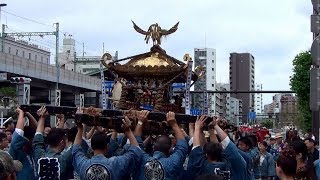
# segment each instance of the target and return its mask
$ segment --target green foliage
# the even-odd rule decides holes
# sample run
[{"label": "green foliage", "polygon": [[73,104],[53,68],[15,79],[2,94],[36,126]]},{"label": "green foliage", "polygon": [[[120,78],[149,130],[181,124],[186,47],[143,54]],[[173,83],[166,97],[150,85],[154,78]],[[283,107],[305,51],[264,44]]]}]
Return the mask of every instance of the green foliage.
[{"label": "green foliage", "polygon": [[[2,97],[8,97],[9,99],[9,107],[7,117],[8,117],[12,116],[15,120],[17,118],[16,107],[18,103],[17,100],[16,92],[16,88],[12,87],[4,87],[0,88],[0,97]],[[0,105],[3,106],[7,106],[1,99],[1,98],[0,99]]]},{"label": "green foliage", "polygon": [[294,59],[293,62],[293,74],[290,79],[290,82],[291,90],[295,91],[298,98],[299,121],[299,125],[302,130],[306,131],[312,127],[311,116],[311,112],[309,107],[310,89],[310,68],[312,64],[311,53],[308,51],[307,51],[299,53]]},{"label": "green foliage", "polygon": [[274,128],[273,127],[273,122],[269,119],[266,120],[262,122],[261,123],[262,126],[267,128],[268,129]]},{"label": "green foliage", "polygon": [[15,98],[16,96],[16,88],[12,87],[3,87],[1,88],[0,89],[0,93],[1,95],[6,97]]}]

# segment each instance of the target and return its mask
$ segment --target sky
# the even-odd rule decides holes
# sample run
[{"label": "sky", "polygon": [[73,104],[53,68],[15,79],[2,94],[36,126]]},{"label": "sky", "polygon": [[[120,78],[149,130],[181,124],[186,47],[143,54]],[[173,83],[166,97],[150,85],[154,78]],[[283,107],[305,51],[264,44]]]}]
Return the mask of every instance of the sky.
[{"label": "sky", "polygon": [[[180,22],[177,32],[169,36],[162,42],[162,46],[168,54],[182,60],[183,55],[187,53],[193,55],[193,49],[206,47],[216,49],[217,60],[216,69],[217,82],[228,83],[229,58],[230,52],[250,52],[255,58],[255,82],[263,85],[263,90],[290,90],[289,79],[292,74],[292,61],[297,54],[310,48],[312,40],[312,34],[310,30],[310,16],[312,12],[312,6],[311,1],[297,0],[193,0],[164,0],[160,1],[140,0],[119,0],[115,1],[107,0],[27,0],[0,0],[1,3],[7,3],[7,6],[2,8],[1,17],[1,23],[7,25],[7,32],[30,32],[54,31],[52,24],[59,21],[62,41],[64,34],[71,35],[76,39],[77,53],[83,53],[82,44],[83,42],[85,55],[102,55],[102,44],[104,43],[105,50],[112,52],[118,51],[120,58],[147,52],[152,45],[144,43],[144,36],[134,31],[130,20],[134,20],[137,25],[146,30],[150,25],[157,22],[164,29],[172,27],[176,22]],[[45,47],[50,48],[53,56],[55,52],[54,47],[55,37],[50,36],[42,38],[34,37],[30,38],[31,41]],[[272,99],[272,94],[264,94],[264,104],[270,103]],[[20,18],[15,15],[30,19],[34,22]]]}]

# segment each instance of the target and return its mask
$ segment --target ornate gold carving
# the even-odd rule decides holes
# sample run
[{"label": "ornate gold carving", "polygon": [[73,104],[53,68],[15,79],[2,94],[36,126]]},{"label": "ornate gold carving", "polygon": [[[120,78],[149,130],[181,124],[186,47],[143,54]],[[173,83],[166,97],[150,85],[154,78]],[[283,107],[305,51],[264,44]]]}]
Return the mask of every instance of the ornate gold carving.
[{"label": "ornate gold carving", "polygon": [[157,24],[159,23],[153,24],[148,28],[148,31],[145,31],[143,30],[139,27],[132,21],[134,29],[139,33],[145,35],[145,40],[148,45],[150,38],[151,38],[153,42],[153,45],[161,45],[161,40],[163,36],[167,36],[175,32],[178,28],[179,22],[170,29],[168,30],[163,29]]}]

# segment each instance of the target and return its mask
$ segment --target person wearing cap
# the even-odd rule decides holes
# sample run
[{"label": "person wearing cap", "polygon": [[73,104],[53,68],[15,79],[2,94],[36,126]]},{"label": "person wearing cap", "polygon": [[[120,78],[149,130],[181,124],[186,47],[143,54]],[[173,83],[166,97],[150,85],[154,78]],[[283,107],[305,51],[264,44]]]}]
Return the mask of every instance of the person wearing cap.
[{"label": "person wearing cap", "polygon": [[276,133],[275,137],[276,141],[276,142],[273,147],[273,148],[275,151],[274,155],[275,161],[277,160],[280,153],[284,147],[284,144],[282,138],[283,138],[281,134],[282,133]]},{"label": "person wearing cap", "polygon": [[15,128],[15,125],[12,119],[12,117],[11,117],[7,119],[4,123],[5,130],[9,130],[9,131],[13,132]]},{"label": "person wearing cap", "polygon": [[17,172],[21,171],[22,167],[23,167],[21,163],[22,162],[16,161],[18,160],[13,160],[12,158],[7,152],[0,150],[0,178],[6,180],[13,180],[17,179],[16,172]]}]

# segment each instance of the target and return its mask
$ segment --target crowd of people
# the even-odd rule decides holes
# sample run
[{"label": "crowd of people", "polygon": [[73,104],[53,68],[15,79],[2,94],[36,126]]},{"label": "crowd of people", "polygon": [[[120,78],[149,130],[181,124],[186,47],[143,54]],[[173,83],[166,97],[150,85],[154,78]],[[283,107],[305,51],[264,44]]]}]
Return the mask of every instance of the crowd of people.
[{"label": "crowd of people", "polygon": [[[136,115],[137,120],[134,126],[128,117],[123,118],[122,132],[118,132],[113,129],[106,129],[102,127],[88,127],[84,124],[77,124],[71,128],[66,126],[64,115],[57,115],[58,123],[56,127],[51,127],[46,122],[48,113],[45,107],[41,107],[35,117],[29,113],[17,108],[18,118],[16,125],[11,121],[5,122],[5,127],[0,134],[0,179],[32,180],[37,179],[87,179],[91,180],[114,179],[145,179],[149,180],[178,179],[211,179],[252,180],[256,179],[265,180],[279,179],[284,180],[315,180],[320,179],[320,171],[319,152],[316,147],[317,144],[313,138],[300,139],[295,133],[289,132],[285,139],[280,133],[273,137],[268,137],[259,142],[255,134],[244,135],[240,132],[234,132],[235,136],[230,135],[224,124],[223,120],[215,118],[209,123],[206,116],[198,116],[196,123],[190,123],[187,129],[182,128],[175,119],[175,113],[169,112],[166,116],[166,122],[171,128],[171,134],[156,135],[151,132],[145,135],[143,130],[148,122],[148,111],[138,111]],[[25,116],[29,122],[26,127]],[[56,167],[50,164],[57,163]]]}]

